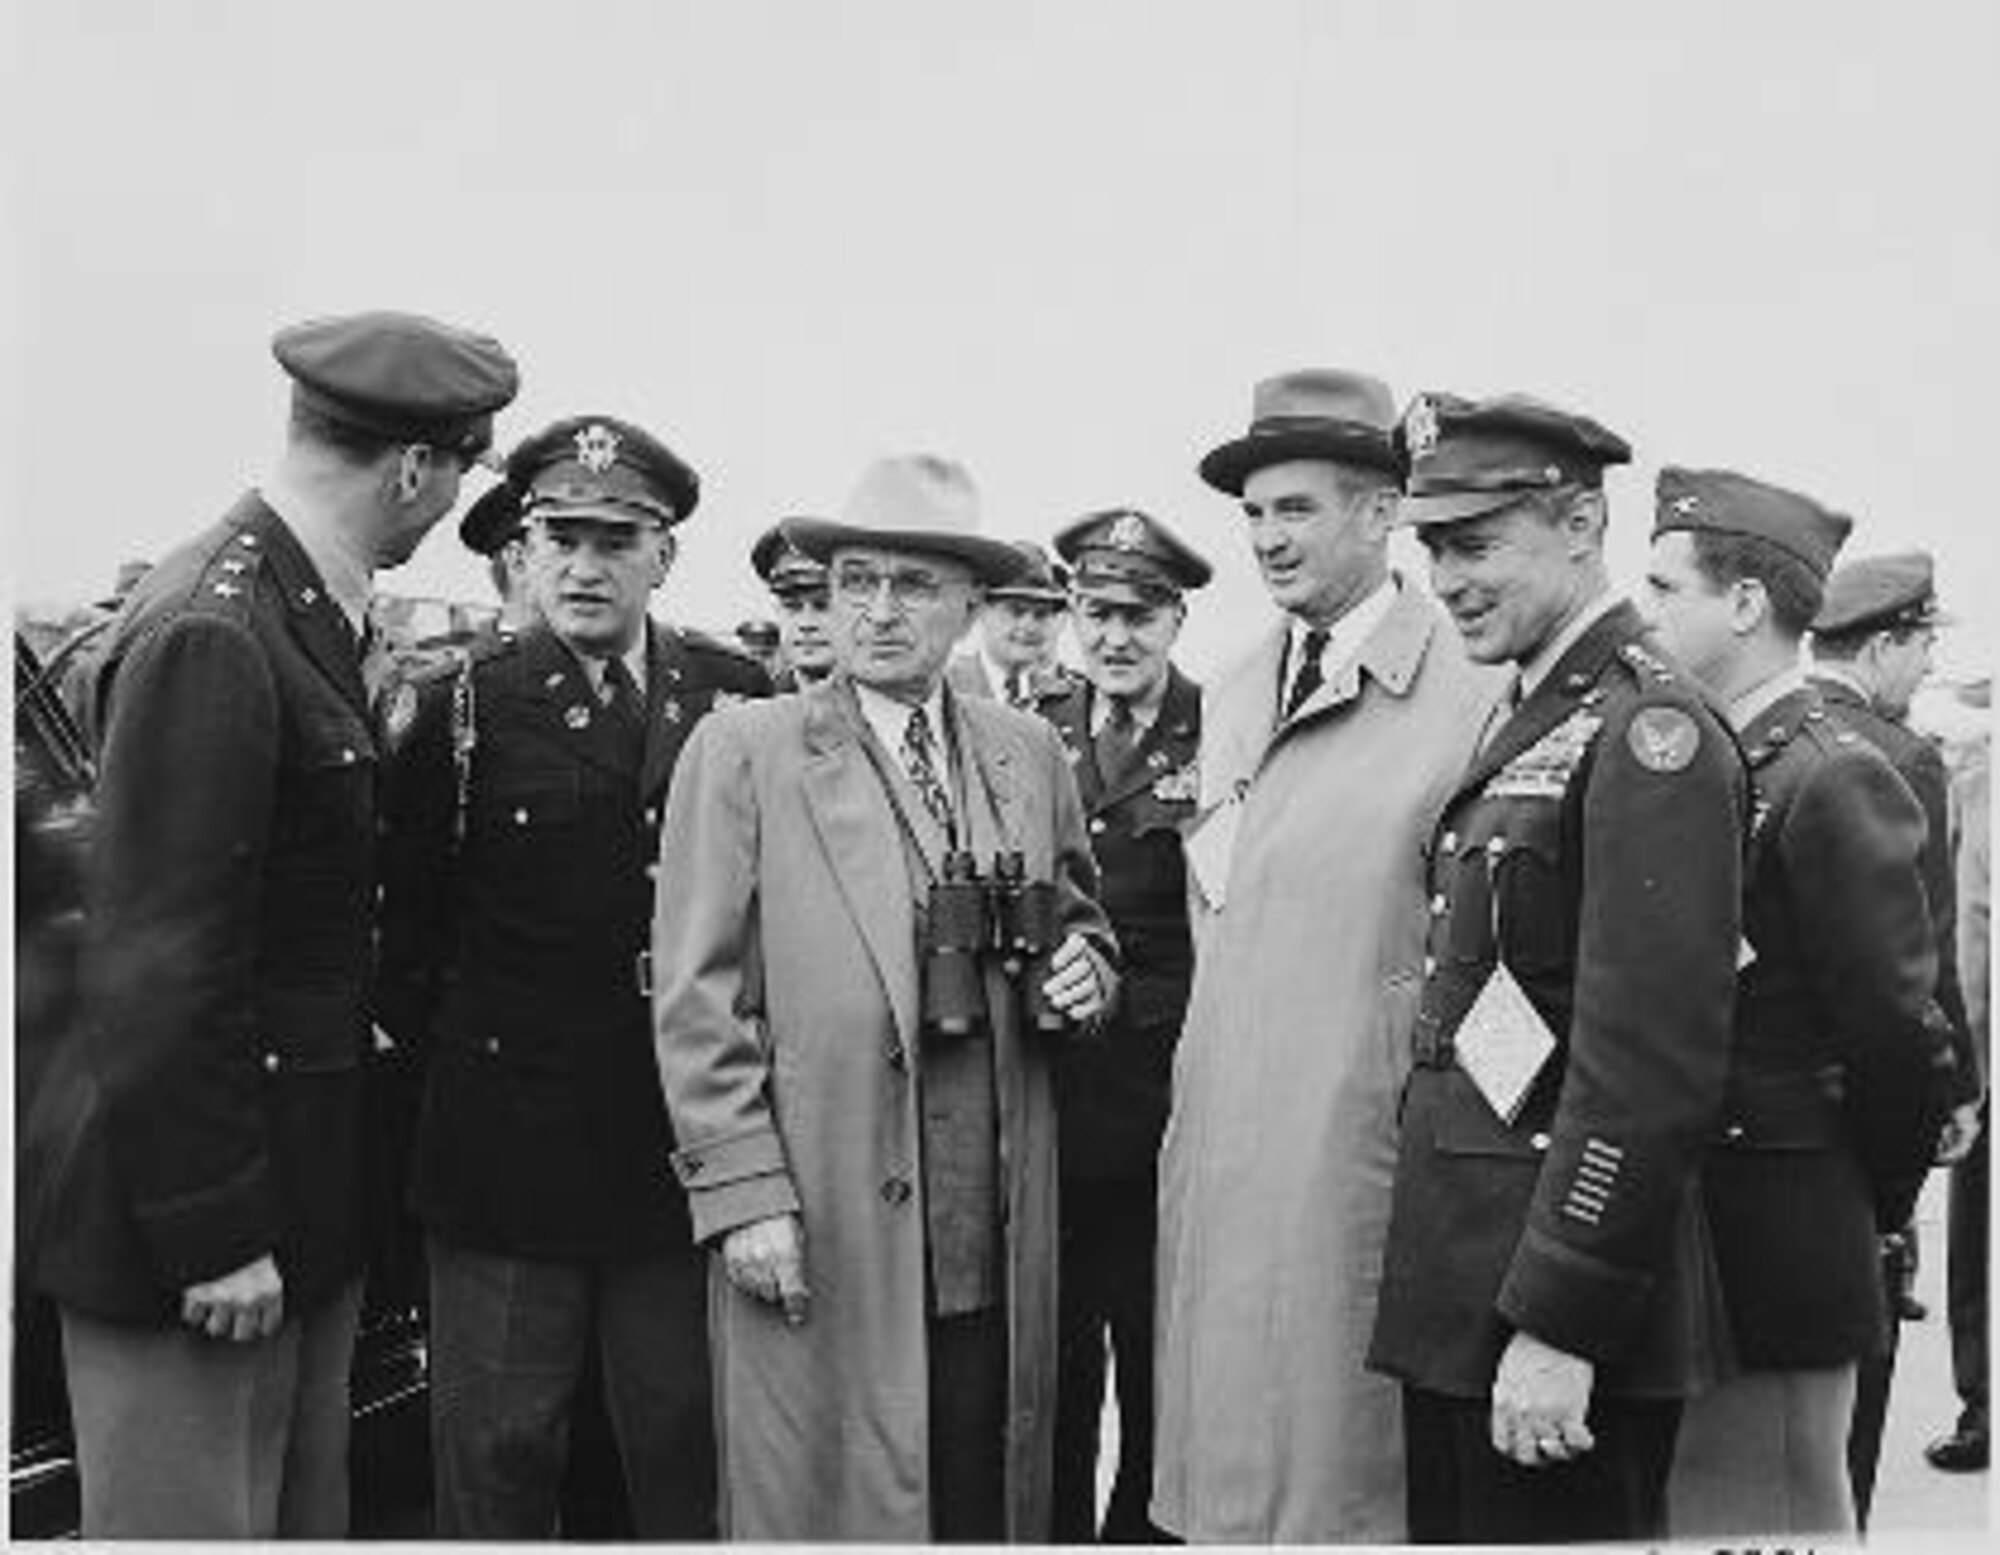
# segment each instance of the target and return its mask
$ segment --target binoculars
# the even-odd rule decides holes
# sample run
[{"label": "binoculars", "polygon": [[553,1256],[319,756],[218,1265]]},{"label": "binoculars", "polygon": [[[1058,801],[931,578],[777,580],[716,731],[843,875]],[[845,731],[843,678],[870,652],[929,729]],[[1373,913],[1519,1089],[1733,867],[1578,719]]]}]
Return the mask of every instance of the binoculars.
[{"label": "binoculars", "polygon": [[942,874],[930,887],[923,961],[922,1013],[925,1030],[959,1038],[985,1030],[988,1018],[983,970],[995,961],[1010,983],[1026,1028],[1053,1033],[1065,1027],[1066,1016],[1049,1004],[1043,992],[1057,938],[1056,891],[1052,881],[1029,881],[1021,851],[996,853],[990,875],[982,879],[972,853],[958,849],[945,856]]}]

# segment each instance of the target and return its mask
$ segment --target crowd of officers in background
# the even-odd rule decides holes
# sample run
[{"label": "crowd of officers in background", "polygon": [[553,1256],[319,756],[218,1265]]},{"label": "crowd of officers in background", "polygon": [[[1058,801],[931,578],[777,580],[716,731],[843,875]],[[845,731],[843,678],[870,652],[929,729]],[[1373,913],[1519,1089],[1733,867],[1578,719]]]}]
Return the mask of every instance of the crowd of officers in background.
[{"label": "crowd of officers in background", "polygon": [[[787,516],[749,549],[775,610],[728,645],[652,615],[702,482],[653,431],[608,414],[565,416],[494,458],[491,427],[519,380],[497,342],[406,314],[300,324],[273,342],[293,392],[287,443],[267,481],[130,588],[73,679],[96,770],[79,1011],[23,1099],[21,1257],[60,1311],[88,1537],[340,1536],[347,1528],[348,1393],[366,1225],[364,1053],[394,1052],[423,1076],[398,1192],[424,1228],[436,1535],[558,1538],[571,1451],[615,1451],[623,1526],[640,1538],[1496,1543],[1846,1534],[1866,1525],[1926,1173],[1950,1166],[1950,1320],[1961,1417],[1929,1453],[1939,1469],[1986,1467],[1987,776],[1983,750],[1955,776],[1906,719],[1944,617],[1922,552],[1839,561],[1854,522],[1804,494],[1727,470],[1662,469],[1644,583],[1622,591],[1604,566],[1605,474],[1632,450],[1600,422],[1525,396],[1394,398],[1377,378],[1322,368],[1257,384],[1248,427],[1201,459],[1276,609],[1248,652],[1205,689],[1175,665],[1176,636],[1214,567],[1157,515],[1120,507],[1075,516],[1043,545],[991,535],[969,473],[931,453],[876,462],[836,513]],[[503,601],[498,622],[449,657],[398,671],[369,624],[373,574],[407,558],[481,464],[502,472],[458,524]],[[1388,560],[1403,525],[1428,555],[1428,589]],[[1116,1466],[1099,1464],[1107,1388],[1116,1391]]]}]

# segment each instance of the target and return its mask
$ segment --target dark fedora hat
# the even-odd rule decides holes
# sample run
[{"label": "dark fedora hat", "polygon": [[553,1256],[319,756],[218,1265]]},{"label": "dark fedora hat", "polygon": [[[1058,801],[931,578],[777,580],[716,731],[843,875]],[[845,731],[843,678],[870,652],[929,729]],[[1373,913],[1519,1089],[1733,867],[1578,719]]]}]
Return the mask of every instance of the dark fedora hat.
[{"label": "dark fedora hat", "polygon": [[1245,480],[1259,468],[1292,460],[1314,459],[1366,466],[1400,475],[1401,466],[1393,439],[1398,414],[1388,385],[1368,375],[1332,369],[1308,369],[1275,376],[1257,384],[1253,396],[1253,417],[1248,433],[1212,450],[1198,465],[1200,477],[1213,488],[1240,497]]}]

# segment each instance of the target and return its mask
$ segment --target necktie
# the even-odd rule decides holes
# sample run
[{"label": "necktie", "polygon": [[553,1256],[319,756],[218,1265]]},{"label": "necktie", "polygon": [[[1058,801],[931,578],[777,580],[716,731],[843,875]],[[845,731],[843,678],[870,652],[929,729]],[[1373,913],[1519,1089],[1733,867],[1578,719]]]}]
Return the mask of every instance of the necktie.
[{"label": "necktie", "polygon": [[1111,695],[1108,699],[1108,714],[1095,739],[1095,754],[1100,777],[1107,788],[1115,786],[1122,779],[1136,754],[1137,746],[1136,724],[1128,699]]},{"label": "necktie", "polygon": [[952,805],[935,761],[933,736],[925,709],[920,706],[911,711],[902,742],[902,757],[907,774],[928,811],[950,838],[956,838]]},{"label": "necktie", "polygon": [[642,702],[637,686],[622,659],[613,656],[602,661],[600,696],[606,711],[616,726],[628,734],[642,732],[644,721]]},{"label": "necktie", "polygon": [[1324,683],[1322,660],[1329,638],[1328,632],[1321,627],[1307,630],[1301,643],[1298,665],[1284,709],[1284,719],[1290,719]]},{"label": "necktie", "polygon": [[1005,699],[1010,706],[1023,709],[1029,705],[1028,676],[1024,669],[1016,669],[1009,674],[1005,690]]}]

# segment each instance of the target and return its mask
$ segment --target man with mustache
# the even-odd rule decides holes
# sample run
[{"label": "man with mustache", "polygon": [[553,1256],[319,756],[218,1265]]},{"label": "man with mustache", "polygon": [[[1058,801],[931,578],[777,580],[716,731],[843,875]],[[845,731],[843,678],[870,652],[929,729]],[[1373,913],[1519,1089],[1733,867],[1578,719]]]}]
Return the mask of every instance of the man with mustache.
[{"label": "man with mustache", "polygon": [[1014,544],[1024,563],[1018,577],[988,590],[975,619],[975,646],[954,658],[947,671],[953,688],[965,695],[997,697],[1009,705],[1031,710],[1040,698],[1068,690],[1070,676],[1057,660],[1058,640],[1068,608],[1066,580],[1038,543],[1022,540]]},{"label": "man with mustache", "polygon": [[1152,1515],[1158,1526],[1192,1541],[1395,1542],[1404,1535],[1403,1482],[1396,1388],[1364,1369],[1394,1157],[1396,1096],[1405,1070],[1426,925],[1421,851],[1437,806],[1465,762],[1496,688],[1470,666],[1441,611],[1388,564],[1400,474],[1389,388],[1364,374],[1316,369],[1258,384],[1250,429],[1201,460],[1202,479],[1239,501],[1247,543],[1281,618],[1206,697],[1195,818],[1186,826],[1196,967],[1161,1157],[1157,1461]]},{"label": "man with mustache", "polygon": [[646,608],[674,560],[673,531],[697,506],[696,473],[644,429],[605,415],[559,420],[515,449],[507,474],[521,494],[525,576],[539,620],[513,637],[493,639],[410,697],[392,721],[399,743],[389,772],[380,1021],[398,1040],[424,1051],[429,1073],[412,1169],[412,1200],[428,1231],[436,1534],[453,1539],[554,1538],[576,1386],[595,1348],[638,1538],[695,1539],[714,1536],[714,1474],[702,1263],[691,1241],[685,1200],[665,1174],[673,1143],[650,1052],[647,942],[659,818],[683,741],[716,705],[769,692],[763,671],[716,641],[653,623]]}]

